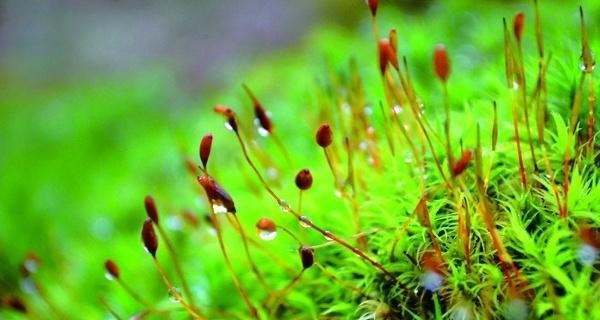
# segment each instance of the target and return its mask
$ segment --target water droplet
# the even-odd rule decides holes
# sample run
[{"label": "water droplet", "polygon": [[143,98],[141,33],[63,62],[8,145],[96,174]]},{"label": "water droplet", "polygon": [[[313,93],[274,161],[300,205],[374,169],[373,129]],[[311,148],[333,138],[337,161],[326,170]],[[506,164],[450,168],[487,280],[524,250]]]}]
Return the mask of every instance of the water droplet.
[{"label": "water droplet", "polygon": [[257,129],[258,134],[263,137],[265,137],[269,136],[270,132],[262,127],[260,125]]},{"label": "water droplet", "polygon": [[174,287],[172,287],[169,291],[168,293],[169,299],[172,302],[177,303],[181,302],[181,292],[178,288]]},{"label": "water droplet", "polygon": [[212,236],[216,236],[217,234],[216,230],[215,228],[211,226],[212,227],[208,227],[207,230],[208,234]]},{"label": "water droplet", "polygon": [[182,230],[183,226],[183,223],[181,218],[180,217],[180,216],[175,215],[171,215],[167,217],[166,222],[168,228],[172,230]]},{"label": "water droplet", "polygon": [[277,179],[279,175],[279,171],[275,168],[273,167],[269,167],[266,171],[267,177],[272,180],[276,180]]},{"label": "water droplet", "polygon": [[367,150],[368,144],[367,142],[363,140],[363,142],[362,140],[359,144],[359,149],[364,151]]},{"label": "water droplet", "polygon": [[221,202],[212,200],[212,206],[215,214],[223,213],[227,213],[228,211],[227,209]]},{"label": "water droplet", "polygon": [[331,232],[329,231],[325,231],[324,234],[325,239],[328,241],[333,241],[333,236]]},{"label": "water droplet", "polygon": [[24,278],[21,282],[21,286],[23,291],[29,294],[34,294],[37,292],[37,288],[35,284],[31,278],[27,277],[28,278]]},{"label": "water droplet", "polygon": [[335,197],[340,198],[344,197],[343,196],[343,192],[341,190],[337,189],[334,192]]},{"label": "water droplet", "polygon": [[305,216],[300,216],[299,219],[299,223],[301,227],[306,228],[310,228],[310,224],[309,223],[311,222],[309,218]]},{"label": "water droplet", "polygon": [[594,247],[588,244],[581,244],[579,247],[577,254],[577,257],[580,263],[587,266],[593,265],[595,261],[598,257],[598,250]]},{"label": "water droplet", "polygon": [[277,231],[264,230],[260,230],[259,232],[258,230],[258,235],[262,240],[269,241],[275,239],[277,235]]},{"label": "water droplet", "polygon": [[107,272],[105,274],[105,278],[110,281],[114,280],[115,278],[111,273]]},{"label": "water droplet", "polygon": [[278,201],[280,202],[279,203],[281,211],[285,213],[290,211],[291,209],[287,201],[282,199]]},{"label": "water droplet", "polygon": [[234,131],[233,128],[229,123],[229,122],[226,121],[224,124],[225,128],[231,131]]},{"label": "water droplet", "polygon": [[402,107],[398,105],[394,105],[392,109],[394,114],[401,114],[403,111]]},{"label": "water droplet", "polygon": [[349,104],[348,103],[344,103],[343,105],[342,103],[342,109],[344,113],[349,115],[350,113],[351,115],[351,108]]},{"label": "water droplet", "polygon": [[364,114],[368,116],[371,116],[373,113],[372,108],[369,106],[365,106],[364,110]]},{"label": "water droplet", "polygon": [[515,80],[513,83],[513,90],[515,90],[515,91],[519,89],[519,85]]},{"label": "water droplet", "polygon": [[444,282],[442,275],[434,271],[426,271],[421,277],[420,281],[420,285],[426,289],[432,292],[434,292],[438,291],[443,284]]},{"label": "water droplet", "polygon": [[33,258],[30,258],[25,261],[25,267],[30,273],[34,273],[37,271],[38,267],[38,262],[37,260]]},{"label": "water droplet", "polygon": [[368,160],[368,164],[370,165],[374,165],[376,162],[375,158],[374,157],[370,157],[366,160]]}]

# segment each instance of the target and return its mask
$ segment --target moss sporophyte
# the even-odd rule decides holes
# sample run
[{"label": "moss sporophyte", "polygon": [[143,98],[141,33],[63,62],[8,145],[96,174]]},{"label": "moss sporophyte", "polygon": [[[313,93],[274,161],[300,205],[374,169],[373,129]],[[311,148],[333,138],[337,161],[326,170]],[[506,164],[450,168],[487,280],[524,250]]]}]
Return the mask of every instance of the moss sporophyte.
[{"label": "moss sporophyte", "polygon": [[[144,315],[165,316],[182,312],[195,319],[232,318],[277,319],[315,318],[410,319],[465,319],[596,318],[600,316],[598,255],[600,243],[598,147],[595,141],[594,58],[584,19],[584,11],[580,7],[581,52],[545,53],[542,20],[537,1],[533,2],[532,28],[527,13],[517,12],[511,20],[498,16],[494,38],[503,45],[503,61],[494,70],[505,69],[492,76],[503,79],[476,108],[456,103],[462,96],[453,84],[462,71],[455,43],[432,45],[425,61],[433,84],[427,93],[417,81],[425,78],[411,75],[410,48],[402,49],[407,36],[400,28],[381,34],[378,20],[385,12],[378,1],[368,0],[364,12],[370,12],[374,39],[365,43],[373,48],[373,65],[357,67],[356,62],[339,74],[332,73],[318,115],[298,114],[309,128],[299,143],[269,110],[276,110],[260,99],[268,95],[243,84],[241,93],[251,112],[219,104],[212,109],[224,119],[226,130],[201,135],[197,161],[186,157],[185,168],[195,179],[194,189],[208,211],[199,220],[191,210],[178,211],[194,232],[175,239],[159,214],[163,212],[150,195],[143,200],[147,219],[140,213],[142,243],[176,308],[167,307],[128,285],[133,277],[109,258],[104,262],[105,274],[127,293]],[[213,301],[206,288],[209,279],[199,284],[195,268],[205,268],[182,258],[180,244],[191,239],[194,250],[214,246],[213,254],[201,257],[224,267],[227,278],[213,285],[231,288],[227,305]],[[572,70],[577,78],[568,97],[553,96],[550,69],[559,55],[572,55],[582,62]],[[22,266],[23,279],[37,288],[26,294],[41,296],[58,317],[66,317],[45,295],[31,267]],[[2,299],[2,305],[22,313],[30,312],[27,300],[16,295]],[[362,68],[373,68],[376,90],[364,90]],[[128,318],[103,295],[97,300],[115,318]],[[237,165],[225,164],[218,157],[219,146],[230,146],[228,157],[238,157]],[[550,98],[567,100],[568,111],[560,115],[550,107]],[[533,56],[529,52],[534,38],[537,51]]]}]

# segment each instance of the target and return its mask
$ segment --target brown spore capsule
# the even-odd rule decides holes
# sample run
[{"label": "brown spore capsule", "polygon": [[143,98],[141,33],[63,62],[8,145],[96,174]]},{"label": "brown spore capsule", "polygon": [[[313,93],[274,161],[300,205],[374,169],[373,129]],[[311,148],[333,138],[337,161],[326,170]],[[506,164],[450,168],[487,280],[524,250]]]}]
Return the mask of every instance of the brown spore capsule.
[{"label": "brown spore capsule", "polygon": [[266,218],[262,218],[257,221],[256,226],[257,230],[268,232],[275,232],[277,228],[275,223],[270,219]]},{"label": "brown spore capsule", "polygon": [[235,119],[235,112],[230,108],[222,105],[218,105],[214,107],[214,111],[217,113],[222,115],[226,117],[226,122],[227,124],[231,129],[232,130],[237,133],[238,132],[238,128],[237,123]]},{"label": "brown spore capsule", "polygon": [[515,15],[513,23],[513,30],[515,37],[519,43],[521,42],[523,29],[524,29],[525,17],[523,13],[524,12],[519,12]]},{"label": "brown spore capsule", "polygon": [[444,82],[446,82],[449,76],[450,70],[450,64],[446,48],[443,44],[438,44],[434,50],[434,69],[437,77]]},{"label": "brown spore capsule", "polygon": [[378,45],[379,62],[380,70],[381,74],[384,74],[387,68],[388,63],[392,64],[395,69],[399,68],[397,56],[395,51],[392,45],[388,39],[384,38],[379,40]]},{"label": "brown spore capsule", "polygon": [[456,162],[452,169],[452,176],[457,176],[461,174],[468,166],[472,159],[473,155],[473,151],[471,150],[465,150],[462,154],[461,158]]},{"label": "brown spore capsule", "polygon": [[155,224],[159,224],[159,219],[157,211],[156,205],[153,198],[149,195],[148,194],[145,198],[144,202],[145,208],[147,215]]},{"label": "brown spore capsule", "polygon": [[213,138],[212,134],[207,134],[202,138],[199,149],[199,155],[204,169],[205,168],[206,169],[207,164],[211,151],[212,144]]},{"label": "brown spore capsule", "polygon": [[216,213],[223,213],[227,212],[236,214],[235,204],[230,196],[213,178],[207,175],[203,175],[198,177],[198,181],[204,189]]},{"label": "brown spore capsule", "polygon": [[367,5],[369,6],[372,16],[375,16],[377,12],[378,6],[378,0],[367,0]]},{"label": "brown spore capsule", "polygon": [[314,263],[314,250],[312,247],[306,246],[301,246],[299,250],[300,255],[303,268],[306,269],[310,268]]},{"label": "brown spore capsule", "polygon": [[313,183],[313,179],[312,175],[309,170],[305,168],[299,171],[295,178],[295,183],[297,187],[301,190],[305,190],[309,189],[312,185]]},{"label": "brown spore capsule", "polygon": [[333,133],[331,128],[329,124],[325,123],[325,124],[321,125],[317,131],[316,134],[316,141],[318,145],[324,148],[328,147],[332,143],[332,139]]},{"label": "brown spore capsule", "polygon": [[105,262],[105,268],[107,273],[111,276],[116,279],[119,279],[120,274],[119,269],[115,262],[113,260],[109,259],[108,258]]},{"label": "brown spore capsule", "polygon": [[154,257],[156,257],[156,253],[158,246],[158,240],[154,229],[153,222],[149,217],[144,221],[141,236],[145,249]]}]

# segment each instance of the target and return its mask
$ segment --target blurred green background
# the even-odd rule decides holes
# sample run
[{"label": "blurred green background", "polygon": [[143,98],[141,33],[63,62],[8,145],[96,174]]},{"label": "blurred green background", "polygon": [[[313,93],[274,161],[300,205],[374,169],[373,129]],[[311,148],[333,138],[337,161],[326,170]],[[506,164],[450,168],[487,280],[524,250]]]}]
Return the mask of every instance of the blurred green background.
[{"label": "blurred green background", "polygon": [[[306,121],[296,120],[317,118],[319,92],[330,70],[344,69],[351,58],[356,60],[371,97],[379,93],[375,55],[368,11],[362,0],[295,1],[264,0],[151,2],[117,1],[78,2],[63,0],[36,2],[9,0],[0,2],[0,296],[22,291],[17,267],[31,250],[42,258],[38,276],[58,306],[91,319],[106,316],[95,297],[102,293],[129,313],[136,309],[123,293],[104,280],[103,260],[112,256],[140,291],[157,301],[166,295],[139,240],[139,229],[144,218],[143,199],[146,194],[154,195],[177,243],[185,236],[178,214],[185,207],[200,215],[206,211],[182,162],[183,155],[196,159],[197,142],[205,132],[215,133],[214,170],[225,176],[235,176],[242,160],[232,137],[222,128],[222,120],[210,110],[217,102],[248,111],[248,102],[239,85],[247,82],[272,113],[281,138],[305,159],[317,152],[309,147],[314,128]],[[449,47],[455,73],[451,87],[456,106],[466,99],[485,99],[501,87],[503,74],[501,19],[523,9],[528,18],[525,49],[533,54],[532,1],[412,1],[382,1],[381,30],[397,27],[401,52],[409,58],[419,91],[427,101],[435,88],[430,65],[432,47],[442,41]],[[579,48],[577,5],[581,3],[586,11],[593,50],[598,48],[600,5],[595,0],[549,2],[540,0],[546,39],[559,32],[562,37],[546,41],[550,51]],[[218,286],[209,286],[206,272],[219,272],[220,256],[212,270],[201,262],[208,257],[187,244],[182,255],[200,301],[228,292]],[[578,56],[559,57],[554,72],[565,78],[567,92],[575,73],[560,74],[561,66],[578,65]],[[243,182],[233,182],[229,186],[243,191]],[[32,298],[32,304],[45,309],[44,304]],[[473,81],[482,76],[487,81]]]}]

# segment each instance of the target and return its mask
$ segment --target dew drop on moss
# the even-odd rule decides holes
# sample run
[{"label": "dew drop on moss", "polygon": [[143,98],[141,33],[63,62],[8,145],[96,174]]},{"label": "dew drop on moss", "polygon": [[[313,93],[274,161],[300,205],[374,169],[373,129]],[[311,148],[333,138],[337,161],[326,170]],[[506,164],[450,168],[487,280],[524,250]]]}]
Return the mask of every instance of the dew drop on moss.
[{"label": "dew drop on moss", "polygon": [[181,302],[180,297],[181,299],[181,292],[178,288],[174,287],[173,287],[169,290],[168,294],[170,302],[179,303]]},{"label": "dew drop on moss", "polygon": [[305,216],[301,216],[299,219],[299,223],[301,227],[306,228],[310,228],[309,222],[310,224],[310,220],[309,218]]},{"label": "dew drop on moss", "polygon": [[279,204],[281,211],[285,213],[290,211],[291,209],[287,201],[282,199],[280,201],[279,199]]}]

